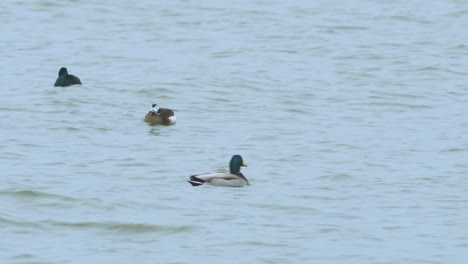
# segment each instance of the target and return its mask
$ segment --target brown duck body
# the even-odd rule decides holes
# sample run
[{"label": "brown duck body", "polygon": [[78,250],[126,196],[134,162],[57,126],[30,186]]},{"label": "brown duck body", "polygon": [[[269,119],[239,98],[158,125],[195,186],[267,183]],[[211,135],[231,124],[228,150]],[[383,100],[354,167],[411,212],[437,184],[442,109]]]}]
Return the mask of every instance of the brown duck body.
[{"label": "brown duck body", "polygon": [[145,121],[154,125],[170,125],[175,124],[176,120],[173,110],[166,108],[160,108],[158,113],[151,112],[151,111],[147,113],[145,117]]}]

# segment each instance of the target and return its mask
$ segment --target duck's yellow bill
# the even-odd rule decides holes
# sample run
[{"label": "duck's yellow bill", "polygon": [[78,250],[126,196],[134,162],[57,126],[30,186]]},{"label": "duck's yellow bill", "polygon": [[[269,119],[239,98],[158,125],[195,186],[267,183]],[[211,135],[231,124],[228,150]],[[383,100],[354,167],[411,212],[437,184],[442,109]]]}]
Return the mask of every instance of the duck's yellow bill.
[{"label": "duck's yellow bill", "polygon": [[245,163],[241,163],[243,164],[240,166],[247,167],[249,166]]}]

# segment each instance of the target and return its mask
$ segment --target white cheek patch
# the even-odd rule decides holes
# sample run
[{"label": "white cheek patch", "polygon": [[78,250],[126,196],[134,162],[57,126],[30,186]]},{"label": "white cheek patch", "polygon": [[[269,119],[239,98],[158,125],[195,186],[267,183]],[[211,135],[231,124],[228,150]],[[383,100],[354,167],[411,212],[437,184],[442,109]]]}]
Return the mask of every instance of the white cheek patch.
[{"label": "white cheek patch", "polygon": [[155,105],[157,106],[151,107],[149,112],[152,114],[157,115],[160,108],[158,107],[160,106]]}]

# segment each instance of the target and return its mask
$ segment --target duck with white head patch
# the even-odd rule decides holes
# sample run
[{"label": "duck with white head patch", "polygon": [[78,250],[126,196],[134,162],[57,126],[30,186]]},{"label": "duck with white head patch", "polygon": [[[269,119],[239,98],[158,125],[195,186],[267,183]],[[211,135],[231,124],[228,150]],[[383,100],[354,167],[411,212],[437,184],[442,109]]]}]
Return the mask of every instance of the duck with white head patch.
[{"label": "duck with white head patch", "polygon": [[166,108],[161,108],[156,104],[152,104],[152,106],[148,113],[147,113],[145,117],[145,121],[153,125],[159,125],[157,124],[166,125],[171,125],[176,123],[176,118],[173,110]]},{"label": "duck with white head patch", "polygon": [[152,106],[149,112],[150,113],[154,115],[158,115],[160,113],[160,109],[158,105],[156,104],[152,104]]}]

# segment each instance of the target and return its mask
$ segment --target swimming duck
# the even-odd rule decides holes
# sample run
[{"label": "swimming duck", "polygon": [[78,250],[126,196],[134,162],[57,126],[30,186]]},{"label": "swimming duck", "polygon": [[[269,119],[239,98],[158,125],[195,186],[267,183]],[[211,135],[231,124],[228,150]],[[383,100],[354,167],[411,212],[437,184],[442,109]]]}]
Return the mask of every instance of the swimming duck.
[{"label": "swimming duck", "polygon": [[174,114],[173,110],[166,108],[159,108],[158,104],[153,104],[149,112],[147,113],[145,117],[145,121],[154,125],[158,124],[167,125],[175,124],[176,122],[176,118]]},{"label": "swimming duck", "polygon": [[68,73],[67,68],[63,67],[59,70],[58,77],[54,85],[55,87],[60,86],[64,86],[62,87],[78,84],[82,84],[79,78],[73,75],[69,74]]},{"label": "swimming duck", "polygon": [[239,155],[234,155],[231,159],[229,166],[230,170],[230,173],[208,173],[204,174],[192,175],[188,181],[192,186],[199,186],[205,184],[203,183],[208,183],[212,185],[218,186],[233,187],[242,187],[246,185],[250,185],[248,180],[246,178],[240,171],[240,166],[247,167],[247,164],[244,163],[242,157]]}]

